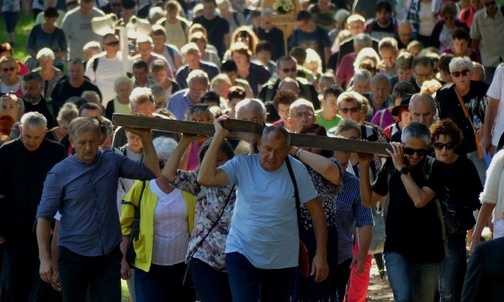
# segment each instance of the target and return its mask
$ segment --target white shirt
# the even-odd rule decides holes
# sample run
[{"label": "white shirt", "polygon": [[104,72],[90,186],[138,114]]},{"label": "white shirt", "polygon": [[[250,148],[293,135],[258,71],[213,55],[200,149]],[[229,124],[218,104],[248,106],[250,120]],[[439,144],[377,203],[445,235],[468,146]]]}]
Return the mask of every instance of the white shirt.
[{"label": "white shirt", "polygon": [[160,189],[155,181],[150,181],[150,189],[158,198],[154,214],[154,233],[152,259],[153,264],[168,266],[184,262],[189,240],[188,223],[187,218],[188,214],[188,210],[182,194],[179,189],[174,189],[171,193],[167,194]]},{"label": "white shirt", "polygon": [[488,96],[499,101],[498,109],[495,121],[494,129],[492,135],[492,145],[497,146],[500,138],[504,131],[504,110],[502,104],[504,101],[504,89],[501,88],[504,84],[504,66],[502,66],[497,69],[495,73],[491,84],[487,92],[487,96]]},{"label": "white shirt", "polygon": [[[114,59],[109,59],[105,57],[106,53],[103,52],[90,59],[86,67],[85,75],[90,79],[90,81],[96,84],[102,94],[102,103],[105,108],[108,102],[112,100],[116,97],[116,93],[114,89],[114,84],[116,79],[123,74],[122,58],[119,52]],[[93,68],[93,60],[99,60],[99,62],[95,72]]]}]

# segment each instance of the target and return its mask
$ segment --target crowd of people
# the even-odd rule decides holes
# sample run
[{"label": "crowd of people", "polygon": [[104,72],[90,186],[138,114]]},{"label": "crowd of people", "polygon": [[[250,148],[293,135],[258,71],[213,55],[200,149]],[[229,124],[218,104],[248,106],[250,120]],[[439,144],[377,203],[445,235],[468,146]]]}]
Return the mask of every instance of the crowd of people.
[{"label": "crowd of people", "polygon": [[[504,301],[504,257],[499,253],[504,243],[504,150],[504,88],[504,0],[377,0],[251,1],[241,0],[159,1],[137,0],[52,0],[36,1],[4,0],[1,5],[8,38],[0,47],[0,302],[41,301],[121,301],[121,279],[126,280],[131,301],[366,301],[373,260],[382,279],[389,281],[395,301]],[[214,125],[214,137],[114,125],[112,121],[115,113]],[[337,142],[330,151],[319,147],[317,138],[310,147],[291,144],[290,133],[353,140],[388,143],[387,155],[340,151]],[[228,118],[254,122],[264,127],[261,136],[230,132],[223,126]],[[35,18],[26,45],[19,45],[14,34],[21,9]],[[295,21],[293,29],[277,20],[284,13]],[[25,47],[28,58],[17,61],[13,51]],[[494,239],[482,244],[482,232],[488,226]],[[118,21],[107,33],[99,26],[109,19]]]}]

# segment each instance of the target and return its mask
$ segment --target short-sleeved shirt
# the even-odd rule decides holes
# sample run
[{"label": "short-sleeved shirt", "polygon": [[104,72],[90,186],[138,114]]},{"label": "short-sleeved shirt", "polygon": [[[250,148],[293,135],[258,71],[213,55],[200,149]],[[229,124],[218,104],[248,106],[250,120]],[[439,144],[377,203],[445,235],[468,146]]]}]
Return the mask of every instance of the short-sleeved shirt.
[{"label": "short-sleeved shirt", "polygon": [[316,112],[317,119],[315,123],[323,127],[328,131],[332,128],[336,127],[342,119],[341,116],[337,115],[331,120],[325,120],[321,115],[321,110],[317,111],[319,112]]},{"label": "short-sleeved shirt", "polygon": [[298,29],[295,30],[292,35],[289,42],[289,47],[292,48],[297,46],[306,49],[310,48],[316,51],[319,55],[322,61],[325,62],[324,48],[330,48],[332,44],[331,44],[327,30],[317,25],[315,31],[308,33]]},{"label": "short-sleeved shirt", "polygon": [[[377,178],[372,186],[372,190],[379,195],[384,196],[389,195],[388,213],[386,220],[386,238],[384,252],[397,252],[409,261],[420,263],[432,263],[439,262],[444,258],[441,231],[441,222],[437,212],[436,203],[432,200],[421,208],[417,208],[409,196],[401,179],[401,175],[394,167],[390,158],[379,172]],[[424,169],[429,169],[425,157],[418,165],[410,169],[411,176],[420,189],[425,186],[433,190],[439,197],[443,192],[443,163],[435,161],[428,180],[424,178]]]},{"label": "short-sleeved shirt", "polygon": [[223,57],[225,52],[224,37],[227,34],[229,34],[229,24],[226,20],[221,17],[217,16],[211,20],[206,19],[204,16],[194,18],[193,23],[198,23],[202,25],[206,30],[209,43],[215,46],[218,52],[219,57]]},{"label": "short-sleeved shirt", "polygon": [[[294,267],[298,266],[299,239],[294,189],[287,167],[285,163],[276,171],[269,172],[261,167],[259,154],[236,156],[220,167],[226,174],[230,184],[235,184],[237,188],[237,199],[226,246],[226,253],[238,252],[243,255],[256,267],[262,269],[278,269]],[[304,165],[291,157],[290,160],[298,188],[301,205],[315,198],[318,194]]]},{"label": "short-sleeved shirt", "polygon": [[494,19],[488,16],[486,9],[482,9],[475,13],[473,19],[470,30],[471,39],[480,40],[480,44],[479,49],[484,66],[495,67],[504,60],[504,47],[502,47],[504,40],[504,16],[502,13],[500,8],[498,8]]},{"label": "short-sleeved shirt", "polygon": [[504,131],[504,107],[501,102],[504,102],[504,90],[502,86],[504,82],[504,64],[495,71],[494,77],[490,86],[487,92],[487,96],[496,100],[499,101],[499,105],[497,115],[495,121],[495,127],[493,131],[492,138],[492,145],[497,146],[500,138]]}]

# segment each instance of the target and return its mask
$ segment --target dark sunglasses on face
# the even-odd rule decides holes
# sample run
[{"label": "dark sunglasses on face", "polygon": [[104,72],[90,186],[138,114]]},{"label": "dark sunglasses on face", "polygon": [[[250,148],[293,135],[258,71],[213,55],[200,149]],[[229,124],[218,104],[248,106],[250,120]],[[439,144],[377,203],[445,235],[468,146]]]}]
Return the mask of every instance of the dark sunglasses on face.
[{"label": "dark sunglasses on face", "polygon": [[13,71],[17,68],[13,67],[9,67],[11,68],[3,68],[3,70],[4,72]]},{"label": "dark sunglasses on face", "polygon": [[470,71],[469,69],[464,69],[466,70],[452,72],[451,74],[455,77],[460,77],[460,75],[465,76],[467,76]]},{"label": "dark sunglasses on face", "polygon": [[105,45],[113,47],[114,46],[115,46],[119,45],[119,41],[114,41],[106,44]]},{"label": "dark sunglasses on face", "polygon": [[120,7],[121,5],[121,3],[112,3],[111,5],[114,7]]},{"label": "dark sunglasses on face", "polygon": [[338,110],[345,114],[347,114],[349,112],[353,113],[357,113],[360,109],[359,107],[354,107],[350,108],[341,108]]},{"label": "dark sunglasses on face", "polygon": [[423,156],[427,155],[428,151],[425,149],[415,149],[407,147],[404,147],[404,153],[407,155],[414,155],[415,153],[419,156]]},{"label": "dark sunglasses on face", "polygon": [[492,2],[488,2],[484,4],[485,7],[494,6],[496,5],[496,1],[490,1]]},{"label": "dark sunglasses on face", "polygon": [[456,147],[455,146],[452,142],[449,142],[444,144],[440,142],[435,142],[433,145],[434,149],[439,150],[439,151],[444,149],[442,148],[446,148],[448,150],[452,150]]},{"label": "dark sunglasses on face", "polygon": [[286,73],[291,72],[296,72],[297,70],[297,68],[293,68],[289,69],[287,68],[281,69],[282,71],[282,72]]}]

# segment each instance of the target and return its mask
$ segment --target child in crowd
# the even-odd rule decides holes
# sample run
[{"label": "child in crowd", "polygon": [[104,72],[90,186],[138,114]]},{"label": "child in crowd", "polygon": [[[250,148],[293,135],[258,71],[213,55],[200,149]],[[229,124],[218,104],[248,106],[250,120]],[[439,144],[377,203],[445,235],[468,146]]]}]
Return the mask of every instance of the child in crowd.
[{"label": "child in crowd", "polygon": [[327,132],[330,128],[336,127],[341,120],[341,118],[338,114],[337,98],[343,91],[342,87],[335,85],[333,85],[326,88],[323,92],[323,98],[321,102],[322,109],[315,111],[317,118],[315,123],[319,125],[324,127]]}]

